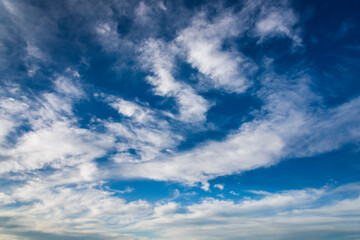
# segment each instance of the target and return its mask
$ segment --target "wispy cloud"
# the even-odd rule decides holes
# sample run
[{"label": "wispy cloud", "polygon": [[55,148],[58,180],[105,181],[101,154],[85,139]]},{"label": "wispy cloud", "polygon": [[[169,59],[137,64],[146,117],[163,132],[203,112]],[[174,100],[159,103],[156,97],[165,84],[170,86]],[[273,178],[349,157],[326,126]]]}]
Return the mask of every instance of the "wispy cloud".
[{"label": "wispy cloud", "polygon": [[145,106],[142,106],[137,103],[129,101],[113,96],[105,96],[104,100],[112,107],[116,109],[119,113],[127,118],[120,122],[112,120],[105,120],[102,122],[108,135],[117,139],[113,147],[118,151],[112,158],[117,162],[134,162],[151,160],[159,157],[163,155],[163,152],[169,151],[182,140],[182,136],[173,132],[169,124],[165,119],[168,118],[167,114],[160,111],[153,110]]},{"label": "wispy cloud", "polygon": [[[73,101],[75,101],[84,94],[80,89],[75,87],[68,78],[60,76],[54,82],[54,87],[55,91],[42,94],[36,97],[23,95],[17,96],[19,90],[15,91],[16,96],[11,97],[12,93],[8,93],[3,97],[5,98],[1,110],[4,119],[11,119],[12,122],[4,132],[2,138],[5,139],[13,135],[14,141],[2,146],[2,157],[8,160],[1,162],[1,173],[8,172],[29,171],[41,168],[47,165],[57,168],[65,166],[79,166],[100,156],[106,152],[106,145],[113,139],[104,135],[100,136],[85,129],[78,128],[76,121],[77,120],[73,113],[72,108]],[[29,132],[20,130],[25,127],[30,128]]]},{"label": "wispy cloud", "polygon": [[298,22],[298,19],[294,12],[291,8],[285,7],[276,7],[268,9],[263,8],[260,17],[256,23],[255,34],[260,37],[260,42],[272,37],[279,36],[285,36],[289,38],[293,41],[295,45],[301,45],[302,41],[299,33],[299,29],[295,27]]},{"label": "wispy cloud", "polygon": [[158,40],[148,40],[142,48],[141,51],[142,52],[141,57],[146,65],[154,74],[154,76],[148,76],[147,81],[155,87],[155,94],[165,96],[174,97],[179,105],[179,119],[187,122],[193,122],[204,121],[206,118],[205,114],[210,107],[209,102],[195,92],[193,88],[186,83],[175,80],[172,74],[175,55],[178,50],[175,45],[164,43]]},{"label": "wispy cloud", "polygon": [[[0,213],[2,217],[10,218],[13,224],[17,224],[21,229],[13,228],[17,231],[36,231],[62,235],[65,226],[67,233],[80,236],[86,234],[98,234],[103,237],[127,237],[131,239],[138,239],[131,234],[156,232],[156,237],[174,239],[192,237],[199,239],[216,238],[221,235],[229,240],[240,236],[255,239],[273,234],[285,238],[294,233],[306,235],[309,231],[324,235],[324,224],[331,224],[333,231],[341,231],[343,224],[347,224],[349,215],[354,220],[358,219],[360,211],[357,197],[334,202],[328,199],[338,192],[352,193],[357,191],[356,186],[350,187],[344,186],[334,189],[329,188],[293,190],[267,194],[259,199],[219,200],[210,198],[202,200],[200,203],[182,206],[181,204],[171,201],[152,204],[142,201],[127,202],[114,196],[110,192],[97,189],[95,185],[83,184],[73,188],[68,186],[48,185],[45,179],[35,179],[23,185],[12,189],[11,200],[6,202]],[[355,220],[344,233],[350,235],[359,231]],[[12,209],[11,205],[12,201],[28,203],[21,208]],[[327,204],[319,206],[318,203],[325,200]],[[263,232],[256,231],[261,225]],[[186,229],[186,231],[179,231],[179,229]],[[149,235],[147,239],[155,236]],[[10,199],[9,195],[4,199]]]},{"label": "wispy cloud", "polygon": [[235,92],[240,93],[245,91],[251,84],[247,76],[256,70],[256,65],[247,57],[236,51],[226,51],[222,50],[222,45],[226,39],[239,35],[242,29],[237,16],[229,13],[212,20],[211,22],[207,20],[205,14],[201,14],[193,19],[192,24],[188,27],[182,30],[177,37],[176,41],[185,51],[185,57],[188,62],[201,73],[205,75],[208,81],[207,85],[215,88],[219,88],[229,92]]}]

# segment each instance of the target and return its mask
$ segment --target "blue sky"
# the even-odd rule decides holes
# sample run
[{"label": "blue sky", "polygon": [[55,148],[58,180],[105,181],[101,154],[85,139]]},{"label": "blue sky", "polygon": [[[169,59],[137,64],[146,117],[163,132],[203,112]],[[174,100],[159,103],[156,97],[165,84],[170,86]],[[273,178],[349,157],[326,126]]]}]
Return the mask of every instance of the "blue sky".
[{"label": "blue sky", "polygon": [[255,0],[233,1],[148,1],[84,0],[44,1],[0,0],[0,240],[82,239],[137,240],[160,239],[360,239],[360,69],[360,4],[356,0],[336,1],[273,1]]}]

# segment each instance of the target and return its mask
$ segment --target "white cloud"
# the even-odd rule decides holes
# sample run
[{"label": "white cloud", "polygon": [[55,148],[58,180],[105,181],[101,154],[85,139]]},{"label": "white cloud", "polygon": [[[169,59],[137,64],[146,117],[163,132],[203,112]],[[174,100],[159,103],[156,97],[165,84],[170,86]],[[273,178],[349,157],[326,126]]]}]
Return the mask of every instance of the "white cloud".
[{"label": "white cloud", "polygon": [[[236,131],[230,134],[222,141],[210,141],[185,152],[173,153],[170,150],[175,148],[182,139],[180,135],[176,134],[167,121],[165,115],[160,111],[153,110],[140,103],[133,102],[111,96],[102,95],[103,100],[128,119],[118,122],[111,120],[96,120],[104,129],[102,133],[92,129],[79,128],[76,124],[77,120],[72,111],[72,102],[81,96],[68,78],[56,78],[55,92],[45,93],[33,100],[27,98],[19,99],[7,98],[7,103],[2,106],[3,121],[8,124],[12,118],[15,125],[9,125],[13,129],[26,120],[31,126],[31,131],[17,137],[12,147],[4,150],[2,154],[8,160],[0,162],[2,172],[33,170],[47,165],[52,167],[75,166],[81,169],[82,164],[88,163],[99,157],[104,156],[110,150],[118,151],[109,158],[118,163],[110,172],[110,176],[127,177],[136,177],[167,181],[179,181],[190,185],[201,182],[205,191],[209,189],[208,180],[217,176],[237,173],[277,163],[282,157],[304,154],[310,155],[335,149],[346,143],[353,141],[358,135],[356,130],[358,98],[330,111],[321,118],[314,118],[310,105],[318,98],[308,89],[308,79],[305,77],[292,81],[276,75],[268,75],[263,78],[263,83],[266,88],[258,93],[265,103],[253,121],[245,123]],[[2,140],[13,130],[5,130],[3,131]],[[26,113],[21,110],[30,107]],[[348,131],[346,135],[339,133]],[[317,145],[316,151],[311,149]],[[312,138],[307,137],[312,132]]]},{"label": "white cloud", "polygon": [[[111,18],[112,13],[108,13],[104,12],[109,15],[96,20],[99,22],[94,23],[93,30],[96,35],[97,40],[104,50],[110,53],[116,52],[119,53],[124,52],[128,50],[133,48],[134,43],[125,39],[120,36],[117,30],[117,22]],[[112,12],[106,6],[105,8],[106,10]],[[93,19],[88,20],[92,21]]]},{"label": "white cloud", "polygon": [[29,57],[33,57],[33,58],[42,60],[46,60],[46,56],[45,58],[44,53],[39,50],[40,49],[35,46],[30,45],[29,44],[26,48],[27,53]]},{"label": "white cloud", "polygon": [[[163,237],[170,239],[237,239],[241,238],[252,239],[273,239],[275,235],[279,239],[285,239],[292,238],[293,235],[304,236],[309,233],[331,235],[335,231],[342,231],[343,236],[355,233],[359,234],[357,228],[359,225],[357,221],[360,216],[360,209],[358,203],[359,199],[346,199],[336,202],[329,202],[319,207],[318,200],[333,193],[324,189],[305,189],[303,190],[293,190],[276,193],[272,193],[260,199],[244,199],[239,201],[223,200],[219,200],[208,198],[197,204],[186,206],[182,213],[174,211],[169,215],[165,215],[161,218],[154,218],[145,220],[130,227],[130,229],[156,230]],[[349,228],[344,228],[344,224],[348,222],[349,217],[353,220]],[[173,205],[172,210],[181,206]],[[328,224],[332,225],[324,228]],[[257,230],[262,228],[262,232]]]},{"label": "white cloud", "polygon": [[[163,155],[162,151],[173,148],[181,139],[179,135],[173,135],[167,128],[161,129],[154,129],[150,127],[142,126],[132,126],[132,125],[113,122],[105,122],[105,126],[108,130],[108,134],[116,137],[121,139],[117,142],[114,146],[118,153],[112,157],[117,162],[121,163],[125,162],[129,162],[148,161]],[[135,155],[129,152],[131,149],[136,151]]]},{"label": "white cloud", "polygon": [[324,194],[324,190],[303,190],[285,191],[278,194],[272,194],[268,193],[260,200],[247,200],[243,201],[241,205],[241,209],[246,209],[246,211],[251,211],[252,209],[256,211],[261,211],[261,209],[265,209],[269,208],[273,209],[282,208],[280,209],[286,208],[292,206],[298,206],[299,204],[303,204],[314,201]]},{"label": "white cloud", "polygon": [[[257,168],[274,164],[287,154],[286,148],[288,143],[301,132],[307,123],[306,118],[306,104],[310,101],[303,96],[311,96],[308,89],[305,84],[307,79],[300,80],[293,86],[284,83],[282,78],[275,80],[277,76],[270,76],[271,82],[264,82],[268,90],[264,93],[259,93],[266,103],[262,108],[266,115],[261,114],[251,122],[244,123],[241,128],[228,136],[222,141],[210,141],[185,152],[172,154],[167,156],[162,156],[145,163],[127,164],[121,165],[116,170],[121,176],[146,178],[166,181],[170,180],[193,184],[200,181],[203,184],[204,190],[208,190],[208,180],[217,176],[242,172]],[[297,109],[299,105],[304,106],[305,109]],[[281,87],[281,83],[286,85]]]},{"label": "white cloud", "polygon": [[134,11],[136,16],[136,20],[137,20],[141,23],[143,23],[147,21],[150,21],[149,17],[149,13],[151,10],[151,8],[145,4],[145,3],[141,1],[135,9]]},{"label": "white cloud", "polygon": [[[52,35],[56,26],[54,19],[49,18],[33,5],[26,2],[16,2],[4,0],[0,2],[3,7],[2,15],[5,17],[1,23],[1,27],[2,29],[0,38],[1,43],[0,44],[1,48],[7,49],[13,52],[12,48],[16,48],[16,53],[15,55],[2,52],[2,58],[6,58],[9,63],[21,62],[26,68],[27,73],[29,77],[33,77],[42,67],[52,61],[52,60],[44,50],[43,46],[49,36]],[[11,73],[13,66],[10,65],[5,69]],[[13,56],[17,56],[14,62]],[[37,18],[33,18],[33,16],[38,16]]]},{"label": "white cloud", "polygon": [[[121,114],[127,118],[119,122],[112,120],[103,121],[104,127],[106,127],[107,134],[116,138],[119,139],[114,146],[118,152],[113,158],[116,162],[129,162],[147,161],[163,155],[163,152],[176,146],[182,139],[182,136],[172,131],[170,124],[166,121],[167,115],[162,112],[150,108],[144,103],[128,101],[121,98],[109,95],[101,94],[101,100],[107,103]],[[135,150],[136,154],[131,154],[128,150]]]},{"label": "white cloud", "polygon": [[[73,97],[79,98],[83,97],[86,95],[84,91],[82,90],[82,86],[74,81],[74,80],[63,76],[59,76],[54,82],[55,88],[59,93],[62,93],[69,96],[75,98]],[[78,78],[79,76],[78,72],[69,70],[69,71],[74,77]]]},{"label": "white cloud", "polygon": [[208,80],[207,85],[212,84],[207,88],[218,88],[230,92],[242,93],[252,84],[248,79],[248,74],[250,74],[256,69],[256,65],[248,58],[236,51],[226,51],[222,50],[222,45],[225,39],[237,36],[240,32],[241,24],[239,19],[235,16],[231,14],[226,14],[209,22],[203,14],[194,18],[190,26],[180,31],[176,39],[176,43],[180,45],[185,51],[186,60],[201,73],[205,75]]},{"label": "white cloud", "polygon": [[15,203],[15,201],[11,196],[7,195],[4,193],[0,192],[0,203],[1,205],[5,205],[13,203]]},{"label": "white cloud", "polygon": [[161,160],[148,162],[143,164],[128,165],[122,166],[120,171],[122,175],[137,177],[144,177],[159,180],[168,180],[184,182],[191,184],[195,182],[203,182],[205,185],[207,180],[216,176],[230,174],[252,169],[272,164],[281,156],[284,143],[280,137],[265,126],[254,125],[245,126],[236,134],[230,135],[227,139],[222,142],[210,142],[203,146],[194,149],[188,152],[183,153]]},{"label": "white cloud", "polygon": [[[264,102],[262,109],[254,112],[256,118],[252,121],[244,123],[238,130],[230,134],[223,141],[208,141],[187,151],[163,155],[145,163],[122,164],[116,170],[120,176],[145,178],[166,181],[177,181],[192,185],[201,182],[204,190],[209,190],[208,180],[218,176],[238,173],[274,164],[286,157],[300,156],[306,154],[306,156],[336,149],[344,144],[355,141],[357,134],[356,128],[358,120],[357,99],[338,108],[350,113],[340,113],[340,110],[330,110],[324,117],[318,118],[311,113],[320,109],[312,107],[320,103],[319,98],[313,94],[308,86],[309,79],[305,76],[292,80],[285,77],[270,74],[263,77],[264,89],[257,92]],[[337,129],[342,129],[350,132],[344,135]],[[342,137],[332,138],[340,133]],[[317,152],[310,150],[314,148]],[[339,117],[344,115],[349,117]]]},{"label": "white cloud", "polygon": [[224,188],[224,184],[216,184],[215,183],[214,188],[218,188],[219,190],[223,190]]},{"label": "white cloud", "polygon": [[[333,195],[339,192],[355,194],[359,191],[358,183],[354,183],[353,187],[343,186],[336,189],[311,189],[291,190],[268,194],[262,197],[246,198],[237,201],[206,198],[195,204],[183,205],[172,200],[159,202],[152,204],[141,200],[127,202],[120,198],[113,195],[112,190],[106,191],[98,189],[96,184],[63,185],[55,180],[51,182],[46,178],[37,175],[23,185],[12,187],[6,198],[19,203],[27,203],[18,208],[0,208],[0,217],[6,217],[11,219],[12,223],[17,225],[14,232],[29,231],[37,231],[58,234],[70,233],[75,234],[98,234],[100,239],[104,238],[139,239],[140,235],[147,239],[157,238],[162,239],[217,239],[221,237],[227,239],[236,239],[240,237],[248,239],[271,239],[275,236],[280,239],[285,239],[292,234],[302,235],[311,232],[319,234],[330,234],[337,229],[346,235],[358,232],[358,221],[360,217],[359,198],[344,198],[338,201],[329,201]],[[262,231],[256,231],[261,227]]]},{"label": "white cloud", "polygon": [[[57,122],[48,127],[43,127],[40,129],[27,133],[19,138],[14,148],[7,150],[3,150],[3,155],[9,157],[9,160],[1,162],[1,172],[31,170],[42,168],[45,164],[49,164],[52,167],[59,168],[65,165],[78,165],[83,162],[90,161],[98,157],[102,156],[105,152],[101,145],[109,139],[100,139],[96,136],[90,134],[85,130],[78,129],[70,125],[66,122]],[[96,141],[100,146],[96,146]]]},{"label": "white cloud", "polygon": [[8,143],[6,139],[12,131],[14,131],[16,127],[20,125],[22,120],[22,114],[28,110],[29,105],[18,99],[13,98],[8,94],[14,93],[18,93],[18,89],[13,86],[9,86],[0,90],[1,97],[0,98],[0,145],[7,145]]},{"label": "white cloud", "polygon": [[160,1],[158,5],[158,6],[161,10],[166,11],[167,9],[163,1]]},{"label": "white cloud", "polygon": [[195,90],[185,83],[175,80],[171,73],[173,70],[174,55],[177,50],[174,45],[167,44],[159,40],[148,40],[141,49],[142,54],[141,56],[142,60],[148,69],[153,72],[154,76],[148,76],[147,81],[155,87],[155,95],[174,97],[179,106],[179,119],[186,122],[195,122],[204,121],[206,118],[205,114],[210,107],[209,102],[195,92]]},{"label": "white cloud", "polygon": [[153,122],[154,120],[153,116],[154,112],[151,110],[141,106],[136,103],[119,98],[109,96],[106,100],[109,104],[121,114],[127,117],[131,117],[134,121],[142,123]]},{"label": "white cloud", "polygon": [[237,193],[232,190],[229,192],[229,193],[235,196],[239,196],[240,194]]},{"label": "white cloud", "polygon": [[132,224],[153,213],[152,206],[146,202],[140,200],[127,203],[122,199],[112,196],[112,192],[99,190],[89,185],[79,185],[75,188],[64,186],[48,186],[44,178],[42,181],[36,180],[30,181],[24,185],[13,189],[13,198],[19,203],[28,203],[21,207],[13,210],[0,210],[0,216],[9,216],[22,227],[17,231],[37,231],[58,234],[63,234],[63,232],[73,233],[100,234],[104,237],[109,236],[113,236],[121,237],[120,231],[127,225]]},{"label": "white cloud", "polygon": [[[55,91],[42,93],[37,96],[32,96],[16,91],[12,93],[8,91],[0,107],[1,119],[4,123],[11,121],[12,125],[8,125],[9,129],[2,131],[2,137],[3,141],[12,131],[14,141],[6,143],[1,149],[2,156],[5,160],[0,162],[0,173],[29,171],[49,166],[56,168],[61,168],[67,166],[77,166],[85,178],[88,174],[87,169],[81,168],[86,162],[90,162],[106,153],[108,147],[112,145],[113,137],[91,132],[90,130],[79,128],[76,124],[77,120],[72,111],[72,105],[74,101],[83,96],[83,92],[73,85],[70,79],[60,76],[54,82]],[[18,129],[25,126],[30,129],[24,132]],[[17,95],[16,99],[11,97],[11,95]]]},{"label": "white cloud", "polygon": [[[288,141],[307,129],[308,124],[318,121],[324,125],[321,129],[347,129],[351,134],[339,140],[339,145],[356,138],[357,134],[353,125],[357,126],[358,102],[357,98],[325,114],[327,120],[308,119],[307,109],[313,98],[308,89],[306,79],[298,79],[293,86],[280,77],[272,75],[264,80],[267,90],[259,93],[265,103],[262,110],[266,115],[259,114],[254,121],[246,123],[238,130],[228,136],[225,140],[217,142],[208,142],[189,151],[170,155],[161,153],[165,148],[176,146],[178,140],[174,140],[174,134],[164,120],[162,113],[148,108],[143,104],[105,95],[101,98],[130,121],[115,122],[108,120],[99,121],[105,128],[105,132],[100,133],[90,129],[83,129],[76,126],[76,119],[73,115],[71,102],[77,100],[77,94],[64,91],[73,87],[59,87],[55,84],[54,92],[45,93],[32,100],[26,96],[16,99],[5,95],[1,111],[3,115],[15,120],[21,124],[25,118],[32,127],[31,131],[19,136],[13,146],[3,151],[9,158],[1,162],[3,171],[13,171],[23,176],[23,184],[14,186],[0,197],[3,204],[25,204],[18,208],[1,208],[0,216],[9,217],[23,229],[46,231],[59,234],[63,232],[84,233],[89,232],[120,237],[131,231],[134,236],[125,235],[130,239],[136,239],[137,232],[153,232],[155,228],[159,236],[168,239],[182,239],[186,238],[203,239],[217,238],[221,235],[229,238],[252,237],[256,239],[274,234],[285,237],[295,231],[306,232],[310,228],[314,231],[322,231],[322,224],[331,224],[340,230],[347,218],[342,214],[353,214],[360,211],[357,207],[359,199],[349,199],[319,207],[312,206],[318,199],[335,193],[321,189],[293,190],[275,193],[252,191],[259,195],[253,199],[245,198],[238,201],[206,199],[197,204],[184,206],[171,200],[153,205],[144,201],[127,202],[111,194],[130,192],[131,188],[122,191],[105,188],[99,191],[97,183],[107,176],[136,177],[164,180],[171,180],[192,184],[202,181],[204,190],[209,190],[209,185],[206,181],[213,177],[243,171],[273,164],[280,160],[287,152]],[[108,149],[118,149],[117,161],[118,166],[110,170],[98,168],[94,161],[97,157],[105,155]],[[141,152],[144,163],[129,164],[120,152],[132,148]],[[55,169],[52,173],[30,171],[26,171],[38,169],[46,165]],[[264,231],[254,235],[253,231],[261,226]],[[353,224],[349,229],[355,231],[357,225]],[[318,215],[327,216],[326,220],[319,218]],[[287,224],[287,231],[282,227]],[[214,185],[220,189],[222,185]],[[114,140],[121,138],[125,141]]]},{"label": "white cloud", "polygon": [[293,40],[295,45],[301,45],[302,41],[299,35],[299,30],[294,27],[298,23],[298,19],[294,12],[291,8],[281,7],[276,8],[268,9],[263,9],[262,13],[260,17],[256,23],[255,34],[260,36],[260,42],[261,42],[268,38],[278,36],[285,36]]},{"label": "white cloud", "polygon": [[20,124],[18,120],[17,122],[17,117],[19,117],[23,111],[26,111],[29,106],[27,104],[20,101],[15,100],[14,98],[10,98],[4,97],[5,98],[0,98],[1,103],[0,104],[0,144],[6,144],[6,137]]},{"label": "white cloud", "polygon": [[314,118],[314,120],[308,128],[308,131],[304,133],[306,141],[303,142],[298,146],[306,151],[296,151],[295,156],[310,156],[340,148],[342,146],[349,143],[355,144],[359,142],[358,140],[360,136],[360,97],[357,97],[341,105],[329,110],[322,110],[318,116]]},{"label": "white cloud", "polygon": [[5,6],[5,7],[11,14],[16,15],[18,14],[17,9],[11,4],[12,3],[6,0],[4,0],[0,2]]},{"label": "white cloud", "polygon": [[96,32],[102,35],[106,34],[111,31],[110,26],[108,24],[104,23],[105,24],[99,24],[96,28]]}]

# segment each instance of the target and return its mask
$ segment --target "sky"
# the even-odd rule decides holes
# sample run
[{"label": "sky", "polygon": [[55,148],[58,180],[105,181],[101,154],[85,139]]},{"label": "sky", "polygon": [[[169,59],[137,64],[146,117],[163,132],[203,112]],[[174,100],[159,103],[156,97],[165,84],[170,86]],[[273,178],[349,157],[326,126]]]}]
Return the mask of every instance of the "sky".
[{"label": "sky", "polygon": [[0,240],[183,240],[244,239],[248,240],[323,239],[360,240],[360,2],[355,0],[336,1],[306,0],[168,1],[164,0],[134,1],[114,0],[0,0]]}]

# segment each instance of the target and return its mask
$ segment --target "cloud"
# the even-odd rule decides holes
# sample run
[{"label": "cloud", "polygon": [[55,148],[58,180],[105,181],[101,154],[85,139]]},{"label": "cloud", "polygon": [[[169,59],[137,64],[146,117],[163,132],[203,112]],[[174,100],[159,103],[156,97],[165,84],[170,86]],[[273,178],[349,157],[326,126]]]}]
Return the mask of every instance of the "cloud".
[{"label": "cloud", "polygon": [[[40,9],[35,7],[27,2],[15,2],[4,0],[0,4],[3,6],[1,10],[3,16],[4,16],[0,24],[2,28],[0,35],[1,47],[1,52],[8,62],[1,62],[1,67],[6,75],[23,77],[23,71],[16,70],[16,66],[23,65],[28,76],[26,77],[32,77],[43,67],[50,63],[52,60],[44,49],[44,48],[53,35],[56,28],[56,22],[46,16]],[[33,18],[33,16],[40,16],[37,18]]]},{"label": "cloud", "polygon": [[174,181],[181,182],[191,185],[201,182],[206,191],[209,187],[207,181],[218,176],[233,174],[273,165],[285,158],[290,157],[311,156],[337,149],[347,143],[354,142],[356,138],[357,114],[357,100],[346,103],[340,107],[324,111],[325,115],[321,117],[313,115],[314,112],[322,112],[318,107],[322,102],[309,88],[309,79],[306,74],[291,80],[290,77],[275,75],[269,72],[263,79],[264,89],[259,89],[258,96],[263,99],[264,104],[260,110],[254,112],[256,118],[252,121],[243,123],[239,129],[231,133],[221,141],[208,141],[187,151],[169,154],[165,155],[144,163],[137,163],[121,164],[117,170],[119,175],[134,178],[144,178],[165,181]]},{"label": "cloud", "polygon": [[357,97],[345,103],[332,109],[327,110],[315,120],[313,124],[309,127],[309,131],[306,135],[307,139],[304,143],[307,145],[305,152],[297,153],[301,156],[309,156],[324,152],[328,152],[339,148],[344,145],[349,143],[358,144],[360,120],[360,97]]},{"label": "cloud", "polygon": [[[48,127],[44,127],[28,133],[20,137],[14,148],[2,152],[3,156],[7,156],[12,159],[1,163],[1,172],[31,170],[43,168],[47,164],[56,168],[66,165],[77,165],[83,162],[90,161],[104,154],[104,150],[91,143],[92,141],[100,143],[108,141],[107,139],[99,140],[101,139],[95,140],[99,137],[88,133],[85,130],[77,129],[65,122],[57,122]],[[91,146],[92,149],[87,149]]]},{"label": "cloud", "polygon": [[232,190],[229,192],[229,193],[235,196],[239,196],[240,194],[237,193]]},{"label": "cloud", "polygon": [[175,41],[179,44],[181,48],[185,50],[185,55],[186,59],[193,67],[206,76],[208,88],[216,88],[224,90],[228,92],[243,93],[252,83],[247,79],[250,74],[256,70],[256,65],[250,59],[238,52],[230,50],[226,51],[222,50],[222,45],[226,39],[239,35],[241,26],[240,21],[235,15],[229,13],[216,18],[211,22],[207,21],[205,14],[201,14],[193,19],[191,25],[185,29],[181,30]]},{"label": "cloud", "polygon": [[210,142],[203,146],[194,149],[188,152],[176,155],[166,159],[148,162],[143,164],[127,165],[121,167],[121,175],[125,174],[130,177],[140,177],[168,181],[167,180],[185,182],[191,184],[195,182],[205,182],[210,179],[220,175],[225,175],[269,165],[279,157],[285,144],[280,137],[271,131],[265,126],[251,125],[244,127],[236,134],[231,135],[221,142]]},{"label": "cloud", "polygon": [[[6,144],[6,139],[9,134],[20,124],[20,120],[17,118],[21,118],[21,114],[29,108],[29,105],[23,102],[17,100],[11,97],[6,96],[8,93],[3,89],[1,92],[3,97],[1,97],[0,110],[0,123],[1,121],[0,128],[0,143],[2,144]],[[12,90],[17,91],[16,89],[12,88]]]},{"label": "cloud", "polygon": [[[270,82],[265,82],[267,91],[263,93],[260,89],[259,96],[264,99],[265,103],[261,111],[253,121],[244,123],[240,128],[229,135],[221,141],[208,141],[185,152],[181,152],[162,157],[145,163],[128,164],[122,165],[118,171],[121,176],[146,178],[167,181],[177,181],[189,184],[200,182],[207,188],[207,181],[217,176],[237,173],[275,164],[289,153],[286,152],[288,143],[302,131],[307,122],[306,110],[297,108],[300,105],[305,107],[312,102],[303,96],[307,96],[311,99],[311,93],[307,87],[306,83],[306,79],[299,80],[297,84],[291,86],[281,77],[273,75],[269,76]],[[281,83],[286,85],[281,87]]]},{"label": "cloud", "polygon": [[[14,198],[17,203],[26,203],[20,208],[6,210],[2,209],[0,214],[8,216],[19,225],[13,229],[14,235],[20,235],[25,231],[39,231],[39,233],[60,235],[79,237],[86,236],[90,233],[95,236],[98,235],[95,239],[107,238],[114,239],[122,238],[118,230],[112,229],[112,226],[126,226],[152,213],[151,205],[141,200],[128,203],[121,199],[113,196],[111,192],[99,190],[88,185],[79,185],[75,188],[67,186],[49,186],[46,179],[34,179],[21,186],[12,189]],[[127,239],[126,234],[123,235]]]},{"label": "cloud", "polygon": [[147,161],[162,156],[164,151],[169,151],[177,145],[183,139],[181,135],[173,132],[169,123],[166,119],[169,118],[167,113],[153,109],[151,109],[143,103],[128,101],[121,98],[110,95],[106,95],[102,94],[101,100],[107,103],[125,117],[122,121],[108,120],[103,120],[102,123],[106,130],[107,135],[113,136],[118,140],[114,143],[114,147],[118,152],[112,158],[117,162],[121,163],[126,162],[132,162]]},{"label": "cloud", "polygon": [[[173,152],[183,137],[174,130],[168,121],[168,115],[161,111],[150,109],[146,104],[133,102],[114,96],[103,94],[98,95],[98,100],[105,102],[118,111],[124,118],[120,121],[112,119],[94,120],[101,128],[79,128],[73,112],[73,103],[84,97],[84,93],[75,81],[67,77],[57,77],[54,81],[54,92],[47,92],[32,100],[28,97],[21,99],[7,98],[8,103],[2,109],[4,122],[14,130],[3,130],[3,140],[13,131],[26,122],[30,125],[31,131],[19,135],[11,147],[4,149],[2,156],[7,161],[1,161],[2,173],[40,169],[46,166],[57,168],[68,166],[77,167],[85,179],[91,179],[97,176],[97,168],[90,172],[82,171],[96,159],[105,156],[116,163],[113,168],[105,171],[112,177],[131,178],[143,178],[166,181],[176,181],[191,185],[201,182],[205,190],[210,189],[207,181],[218,176],[233,174],[275,164],[283,158],[291,156],[311,155],[333,150],[356,139],[357,107],[358,103],[356,99],[337,108],[324,112],[322,117],[314,117],[312,104],[320,100],[308,87],[309,79],[304,76],[294,81],[272,73],[264,76],[262,84],[266,87],[258,91],[258,96],[263,99],[264,104],[260,111],[254,111],[255,117],[253,121],[243,123],[239,129],[234,131],[221,141],[208,141],[185,152]],[[350,133],[336,137],[342,128]],[[8,104],[14,105],[11,109]],[[24,106],[27,112],[23,113]],[[10,119],[14,119],[10,125]],[[112,151],[112,155],[106,155]]]},{"label": "cloud", "polygon": [[299,35],[299,30],[295,27],[298,22],[298,18],[292,9],[287,7],[279,7],[267,9],[263,8],[260,17],[256,23],[255,31],[255,35],[260,36],[260,42],[272,37],[280,36],[285,36],[291,39],[295,45],[302,46],[302,41]]},{"label": "cloud", "polygon": [[[80,89],[71,84],[71,80],[65,77],[60,76],[54,82],[54,92],[46,92],[38,96],[18,95],[20,90],[15,91],[15,95],[8,91],[1,107],[2,120],[7,122],[11,119],[12,124],[8,125],[9,129],[2,131],[2,139],[12,137],[13,141],[2,146],[2,158],[7,159],[0,162],[1,168],[1,173],[29,171],[42,168],[45,166],[50,166],[54,168],[60,168],[66,166],[79,166],[105,154],[107,146],[114,140],[112,138],[101,134],[99,135],[87,129],[79,128],[76,123],[77,120],[72,111],[72,104],[85,94]],[[25,127],[30,129],[28,131],[20,130]]]},{"label": "cloud", "polygon": [[[1,219],[6,219],[14,225],[5,231],[8,235],[21,236],[23,232],[36,232],[61,236],[83,237],[90,235],[100,239],[137,239],[141,235],[145,239],[159,238],[174,239],[182,239],[191,237],[195,239],[216,239],[220,236],[227,239],[236,239],[240,237],[251,239],[271,239],[275,235],[281,239],[293,234],[300,235],[305,235],[311,232],[322,235],[330,235],[337,231],[342,231],[343,237],[358,232],[358,220],[360,216],[359,197],[343,198],[336,201],[332,200],[335,195],[341,193],[348,195],[358,195],[359,184],[344,185],[337,188],[303,189],[282,191],[273,193],[269,192],[261,197],[247,198],[235,200],[219,200],[211,198],[206,198],[196,203],[182,204],[171,200],[152,203],[140,200],[127,202],[116,196],[111,189],[103,190],[99,189],[96,184],[74,184],[65,185],[54,179],[51,183],[46,176],[37,175],[29,178],[27,182],[21,185],[13,185],[7,198],[10,198],[18,204],[24,204],[19,208],[1,206],[0,211]],[[343,224],[348,224],[348,228],[343,229]],[[262,231],[256,231],[261,226]],[[349,217],[353,221],[349,224]]]},{"label": "cloud", "polygon": [[155,87],[155,95],[174,97],[179,106],[179,119],[186,122],[197,122],[207,120],[205,115],[210,106],[209,102],[195,92],[193,88],[184,82],[176,81],[171,73],[173,70],[174,55],[176,51],[176,47],[170,44],[167,44],[159,40],[148,40],[141,49],[141,58],[142,60],[149,70],[153,72],[154,76],[148,76],[147,81]]},{"label": "cloud", "polygon": [[106,99],[105,100],[109,105],[115,109],[121,114],[126,117],[127,117],[131,118],[134,122],[138,122],[144,124],[151,122],[155,122],[155,112],[150,109],[146,107],[143,107],[136,103],[135,102],[127,101],[121,98],[112,96],[108,96],[104,98]]},{"label": "cloud", "polygon": [[[63,94],[72,98],[80,98],[85,97],[86,93],[83,90],[81,84],[75,81],[75,79],[71,79],[67,77],[63,76],[59,76],[59,77],[55,79],[54,83],[55,87],[55,90],[59,93]],[[68,72],[69,72],[74,76],[72,77],[78,78],[80,77],[78,72],[69,70],[68,68]]]},{"label": "cloud", "polygon": [[147,6],[144,2],[140,2],[138,6],[136,7],[134,11],[136,16],[136,19],[141,22],[149,21],[150,20],[148,15],[151,10],[149,6]]},{"label": "cloud", "polygon": [[5,194],[1,192],[0,193],[0,201],[1,205],[5,205],[13,203],[15,203],[15,201],[12,197]]},{"label": "cloud", "polygon": [[[359,234],[357,228],[359,224],[354,221],[345,231],[343,227],[351,213],[342,210],[347,207],[353,210],[355,221],[359,216],[358,198],[346,199],[336,202],[329,202],[320,207],[316,205],[325,197],[332,194],[332,190],[318,189],[305,189],[303,190],[293,190],[276,193],[272,193],[260,199],[245,199],[237,201],[227,200],[219,200],[208,198],[197,204],[190,205],[185,207],[185,212],[181,213],[172,210],[173,214],[168,215],[164,215],[160,218],[146,220],[130,228],[133,229],[140,229],[153,230],[155,229],[168,239],[182,239],[186,238],[203,239],[216,239],[220,238],[233,239],[243,238],[250,239],[273,239],[275,236],[280,239],[295,235],[300,236],[305,236],[310,233],[321,236],[330,236],[337,231],[341,231],[344,236],[350,236],[355,233]],[[318,211],[323,211],[324,215],[321,218]],[[331,227],[323,227],[327,226],[331,223]],[[260,227],[263,231],[257,231]],[[308,211],[308,215],[304,214]]]}]

